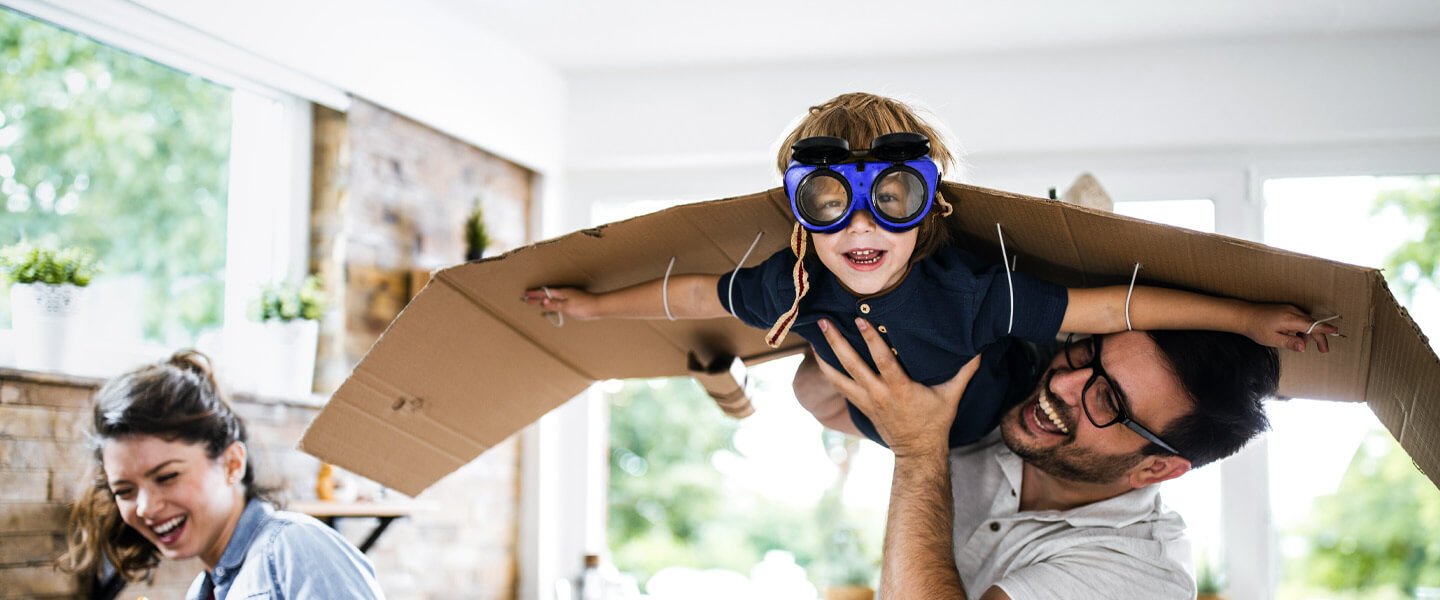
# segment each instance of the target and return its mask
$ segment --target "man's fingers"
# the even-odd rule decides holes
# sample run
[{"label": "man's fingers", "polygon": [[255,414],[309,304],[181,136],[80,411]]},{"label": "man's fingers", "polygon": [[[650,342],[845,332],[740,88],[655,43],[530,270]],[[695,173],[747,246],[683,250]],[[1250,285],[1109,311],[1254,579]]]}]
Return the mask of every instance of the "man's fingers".
[{"label": "man's fingers", "polygon": [[844,373],[836,369],[823,360],[815,360],[822,375],[840,394],[849,399],[857,405],[863,408],[868,408],[867,397],[862,388],[851,378]]},{"label": "man's fingers", "polygon": [[980,366],[981,356],[977,354],[963,366],[952,379],[936,387],[937,392],[947,399],[957,403],[966,388]]},{"label": "man's fingers", "polygon": [[898,381],[902,378],[908,379],[908,376],[898,362],[893,351],[869,322],[862,318],[856,318],[856,325],[865,341],[871,356],[883,380],[889,382]]},{"label": "man's fingers", "polygon": [[[833,323],[822,319],[819,324],[827,342],[841,364],[854,380],[861,385],[868,385],[872,382],[877,382],[877,378],[874,373],[858,354]],[[847,392],[847,397],[852,395]]]}]

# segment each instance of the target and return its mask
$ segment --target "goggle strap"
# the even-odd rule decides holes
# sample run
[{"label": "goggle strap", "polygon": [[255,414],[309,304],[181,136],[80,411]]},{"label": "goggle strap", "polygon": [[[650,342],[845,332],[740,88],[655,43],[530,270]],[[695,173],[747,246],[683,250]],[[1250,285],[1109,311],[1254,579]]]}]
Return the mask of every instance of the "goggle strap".
[{"label": "goggle strap", "polygon": [[808,274],[804,267],[804,260],[807,249],[807,233],[798,221],[793,227],[791,239],[791,248],[797,258],[795,266],[792,271],[792,277],[795,288],[795,299],[790,308],[778,318],[766,335],[766,344],[777,349],[788,333],[798,314],[798,306],[801,299],[808,291],[809,287]]},{"label": "goggle strap", "polygon": [[947,217],[953,213],[953,206],[937,190],[935,193],[935,202],[940,210],[940,216]]}]

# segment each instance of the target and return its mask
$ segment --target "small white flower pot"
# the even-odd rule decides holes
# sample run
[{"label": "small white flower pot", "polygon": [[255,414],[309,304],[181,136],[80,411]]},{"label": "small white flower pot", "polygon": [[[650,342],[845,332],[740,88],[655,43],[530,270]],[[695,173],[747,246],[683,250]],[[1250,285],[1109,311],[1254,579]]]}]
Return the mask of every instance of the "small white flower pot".
[{"label": "small white flower pot", "polygon": [[64,372],[73,370],[80,362],[77,357],[81,347],[80,316],[84,308],[85,288],[69,284],[32,283],[11,285],[11,298],[16,367],[28,370]]},{"label": "small white flower pot", "polygon": [[287,321],[273,320],[252,324],[250,341],[242,351],[250,357],[251,373],[254,392],[263,395],[288,397],[307,396],[312,393],[318,334],[318,321],[301,319]]}]

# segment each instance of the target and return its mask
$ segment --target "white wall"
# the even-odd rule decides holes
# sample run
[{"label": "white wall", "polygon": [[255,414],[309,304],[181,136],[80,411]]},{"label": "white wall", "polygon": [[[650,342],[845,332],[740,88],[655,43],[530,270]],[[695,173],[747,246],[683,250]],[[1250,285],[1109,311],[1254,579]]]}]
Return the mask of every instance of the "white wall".
[{"label": "white wall", "polygon": [[[807,107],[843,91],[865,90],[916,100],[930,107],[968,149],[973,182],[1041,196],[1050,186],[1065,187],[1078,172],[1108,167],[1117,174],[1096,173],[1121,201],[1127,165],[1138,165],[1166,180],[1165,172],[1224,171],[1242,191],[1256,163],[1341,162],[1358,146],[1418,156],[1433,165],[1440,159],[1440,82],[1432,69],[1440,54],[1440,36],[1214,42],[936,59],[898,63],[803,65],[718,69],[701,73],[660,71],[579,74],[569,78],[567,165],[568,205],[581,212],[592,202],[663,199],[696,200],[752,192],[777,184],[772,159],[780,132]],[[1220,215],[1220,228],[1239,227]]]}]

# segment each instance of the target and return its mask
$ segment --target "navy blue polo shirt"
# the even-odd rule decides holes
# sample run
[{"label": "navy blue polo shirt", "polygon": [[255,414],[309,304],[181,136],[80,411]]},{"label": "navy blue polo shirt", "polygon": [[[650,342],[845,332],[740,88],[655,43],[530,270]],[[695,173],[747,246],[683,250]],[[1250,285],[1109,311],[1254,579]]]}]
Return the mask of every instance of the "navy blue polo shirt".
[{"label": "navy blue polo shirt", "polygon": [[[810,341],[819,357],[835,368],[845,372],[817,325],[821,318],[829,319],[873,369],[874,363],[853,319],[863,316],[877,329],[912,379],[931,386],[951,380],[962,366],[975,355],[983,354],[981,365],[963,395],[950,435],[951,447],[973,443],[992,430],[1007,407],[1030,391],[1034,381],[1018,374],[1033,372],[1033,364],[1015,364],[1029,360],[1015,346],[1015,339],[1047,344],[1055,339],[1067,308],[1068,294],[1064,287],[1018,273],[1014,275],[1014,327],[1007,333],[1011,298],[1003,265],[985,262],[959,248],[947,247],[912,265],[900,283],[875,295],[858,296],[850,292],[812,255],[806,262],[812,289],[800,302],[798,315],[790,332]],[[756,267],[741,269],[734,275],[733,308],[730,304],[730,273],[721,277],[716,288],[722,305],[748,325],[767,330],[792,305],[795,294],[791,277],[796,258],[789,249],[780,251]],[[847,400],[851,418],[866,437],[885,445],[870,420]]]}]

